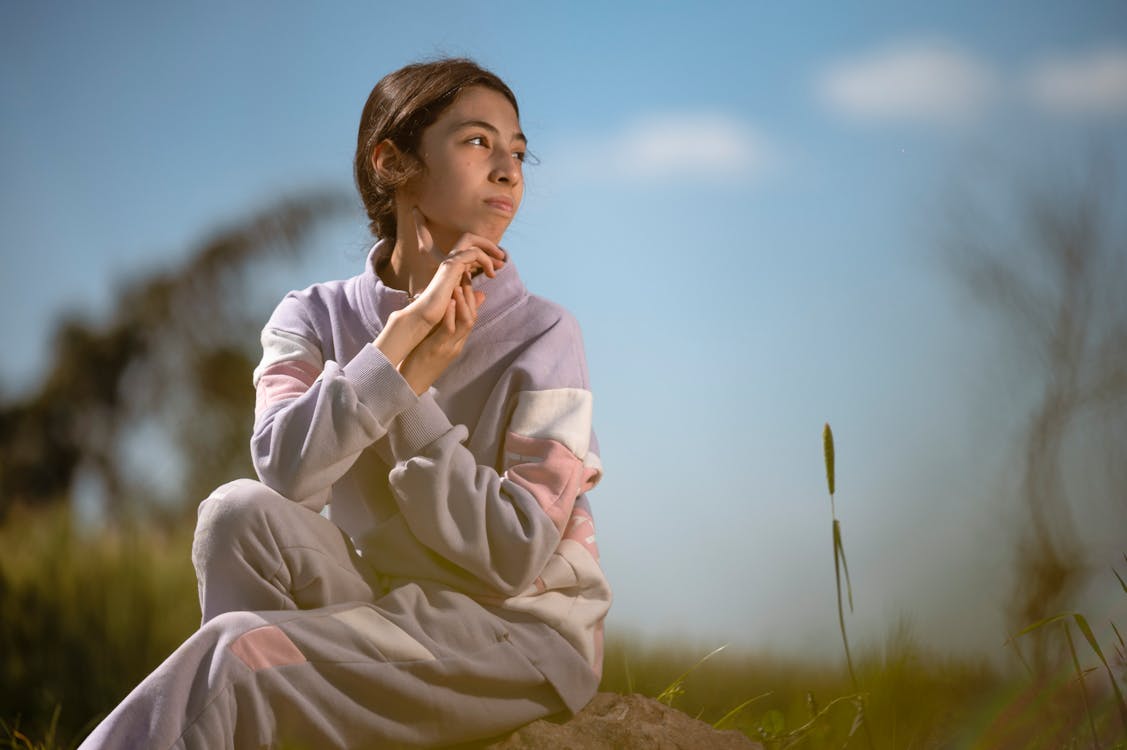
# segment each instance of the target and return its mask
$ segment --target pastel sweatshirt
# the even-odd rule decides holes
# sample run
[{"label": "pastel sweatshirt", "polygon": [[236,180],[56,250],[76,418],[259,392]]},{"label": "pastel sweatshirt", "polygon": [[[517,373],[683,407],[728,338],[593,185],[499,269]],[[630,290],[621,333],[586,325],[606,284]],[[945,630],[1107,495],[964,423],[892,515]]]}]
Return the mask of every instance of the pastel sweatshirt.
[{"label": "pastel sweatshirt", "polygon": [[[597,678],[601,672],[603,623],[612,595],[598,562],[593,520],[586,493],[600,481],[602,470],[592,426],[592,398],[579,326],[563,307],[527,292],[511,259],[493,279],[480,274],[472,284],[487,295],[462,354],[420,398],[372,343],[392,313],[407,305],[407,293],[385,286],[374,271],[374,261],[389,245],[380,242],[372,249],[363,273],[346,280],[317,284],[283,298],[262,332],[263,357],[254,374],[257,397],[251,455],[260,480],[281,494],[317,512],[329,505],[332,520],[351,536],[360,553],[391,585],[423,581],[456,591],[498,613],[511,612],[515,621],[530,615],[555,629],[573,646]],[[550,664],[544,673],[556,684]]]}]

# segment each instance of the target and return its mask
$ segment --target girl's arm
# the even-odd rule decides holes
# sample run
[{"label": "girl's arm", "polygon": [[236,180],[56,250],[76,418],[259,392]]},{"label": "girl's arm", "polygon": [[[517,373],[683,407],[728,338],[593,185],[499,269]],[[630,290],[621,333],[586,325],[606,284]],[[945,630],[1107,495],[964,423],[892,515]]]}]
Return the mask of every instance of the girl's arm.
[{"label": "girl's arm", "polygon": [[[384,435],[394,416],[418,400],[414,393],[382,351],[370,344],[344,366],[332,361],[323,362],[320,349],[310,337],[268,326],[262,334],[264,358],[255,375],[257,397],[255,425],[251,441],[252,460],[260,480],[282,495],[319,512],[327,502],[331,485],[347,472],[362,451]],[[289,296],[275,313],[275,318],[285,318],[287,309],[301,304]]]},{"label": "girl's arm", "polygon": [[[287,296],[271,319],[288,322],[281,328],[268,324],[262,338],[264,357],[255,374],[257,397],[255,426],[251,442],[253,463],[261,480],[284,496],[319,511],[328,500],[330,487],[349,470],[362,451],[384,435],[392,418],[416,401],[416,393],[396,368],[418,345],[432,354],[434,337],[428,336],[436,321],[447,319],[455,306],[453,291],[472,268],[482,267],[491,277],[503,263],[473,244],[457,248],[445,259],[421,297],[403,310],[393,314],[374,342],[343,367],[334,361],[325,362],[300,300]],[[294,329],[306,331],[307,335],[293,333]],[[464,340],[465,331],[459,330],[460,340]],[[449,346],[439,348],[448,354]]]},{"label": "girl's arm", "polygon": [[601,478],[601,467],[591,445],[591,399],[577,324],[567,315],[540,336],[522,356],[540,362],[551,361],[551,367],[530,367],[512,380],[519,383],[508,424],[498,426],[503,453],[500,466],[480,465],[465,444],[467,428],[452,424],[429,393],[395,417],[388,431],[390,449],[395,462],[389,478],[395,498],[410,530],[424,545],[508,597],[523,593],[535,583],[563,538],[574,539],[597,560],[589,511],[577,506],[577,500]]}]

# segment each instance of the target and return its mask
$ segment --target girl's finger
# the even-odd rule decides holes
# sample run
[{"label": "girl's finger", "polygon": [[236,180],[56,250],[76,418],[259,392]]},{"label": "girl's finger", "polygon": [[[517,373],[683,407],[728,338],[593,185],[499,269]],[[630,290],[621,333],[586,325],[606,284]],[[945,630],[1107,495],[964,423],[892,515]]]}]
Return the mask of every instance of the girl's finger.
[{"label": "girl's finger", "polygon": [[445,279],[438,283],[460,282],[463,274],[471,272],[476,267],[482,268],[488,277],[493,277],[498,269],[504,266],[504,261],[494,258],[478,247],[473,247],[450,253],[445,257],[435,277],[437,281],[441,274]]},{"label": "girl's finger", "polygon": [[445,311],[445,307],[438,307],[453,299],[454,289],[460,286],[464,275],[476,263],[480,263],[489,277],[494,275],[492,268],[494,263],[503,265],[503,261],[496,260],[478,248],[446,256],[432,279],[415,304],[419,305],[419,309],[429,309],[438,317],[440,310]]},{"label": "girl's finger", "polygon": [[464,295],[466,299],[468,308],[471,316],[471,320],[476,320],[478,312],[478,306],[477,293],[469,283],[464,283],[463,286]]},{"label": "girl's finger", "polygon": [[476,268],[484,271],[489,277],[493,277],[497,271],[504,267],[505,263],[504,259],[494,257],[486,252],[484,249],[475,247],[476,252],[472,258],[468,260],[469,266],[472,270]]},{"label": "girl's finger", "polygon": [[455,291],[454,297],[457,310],[457,320],[460,327],[468,327],[472,325],[473,319],[470,310],[465,291],[465,287],[459,286]]},{"label": "girl's finger", "polygon": [[461,235],[451,252],[457,252],[470,247],[478,247],[493,257],[499,260],[504,260],[506,256],[505,252],[497,245],[487,238],[469,233]]},{"label": "girl's finger", "polygon": [[447,258],[462,265],[466,272],[470,273],[474,268],[482,268],[491,278],[495,273],[495,271],[504,265],[504,261],[491,256],[483,249],[476,246],[472,246],[451,253]]},{"label": "girl's finger", "polygon": [[444,327],[448,333],[452,334],[456,332],[457,325],[456,314],[456,304],[454,300],[450,300],[447,305],[443,318],[443,323]]}]

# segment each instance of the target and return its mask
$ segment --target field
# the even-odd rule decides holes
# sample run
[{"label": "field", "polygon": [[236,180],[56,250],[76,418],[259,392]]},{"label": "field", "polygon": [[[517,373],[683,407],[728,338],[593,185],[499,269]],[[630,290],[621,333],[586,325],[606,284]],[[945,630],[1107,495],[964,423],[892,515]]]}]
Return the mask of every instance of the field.
[{"label": "field", "polygon": [[[1076,638],[1076,652],[1086,673],[1082,686],[1067,655],[1052,679],[1032,680],[1015,657],[1012,670],[1001,671],[983,662],[948,659],[918,642],[908,627],[893,625],[881,649],[853,654],[860,693],[855,692],[844,662],[811,663],[760,653],[709,652],[696,644],[644,643],[626,633],[610,633],[602,690],[652,695],[708,722],[743,731],[769,748],[936,748],[1127,748],[1108,674],[1082,639]],[[200,618],[190,557],[191,517],[133,528],[80,533],[63,508],[39,512],[15,511],[0,530],[0,748],[49,749],[74,747],[100,718],[194,629]],[[1103,644],[1112,669],[1122,686],[1125,666],[1110,644]]]}]

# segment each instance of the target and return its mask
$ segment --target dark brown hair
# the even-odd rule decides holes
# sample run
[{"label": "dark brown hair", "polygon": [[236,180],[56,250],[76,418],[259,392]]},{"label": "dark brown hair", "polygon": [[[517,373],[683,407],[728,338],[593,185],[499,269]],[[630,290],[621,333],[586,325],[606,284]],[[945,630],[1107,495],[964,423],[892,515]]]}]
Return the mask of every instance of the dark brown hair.
[{"label": "dark brown hair", "polygon": [[[385,76],[373,88],[364,107],[359,127],[354,165],[355,181],[368,216],[371,232],[379,238],[394,238],[396,232],[395,191],[424,169],[418,151],[423,131],[436,121],[462,90],[474,86],[482,86],[503,94],[510,101],[519,118],[519,108],[514,94],[500,78],[471,60],[463,58],[444,58],[436,60],[411,64]],[[377,172],[372,162],[373,149],[386,139],[391,141],[405,158],[397,160],[392,168]]]}]

